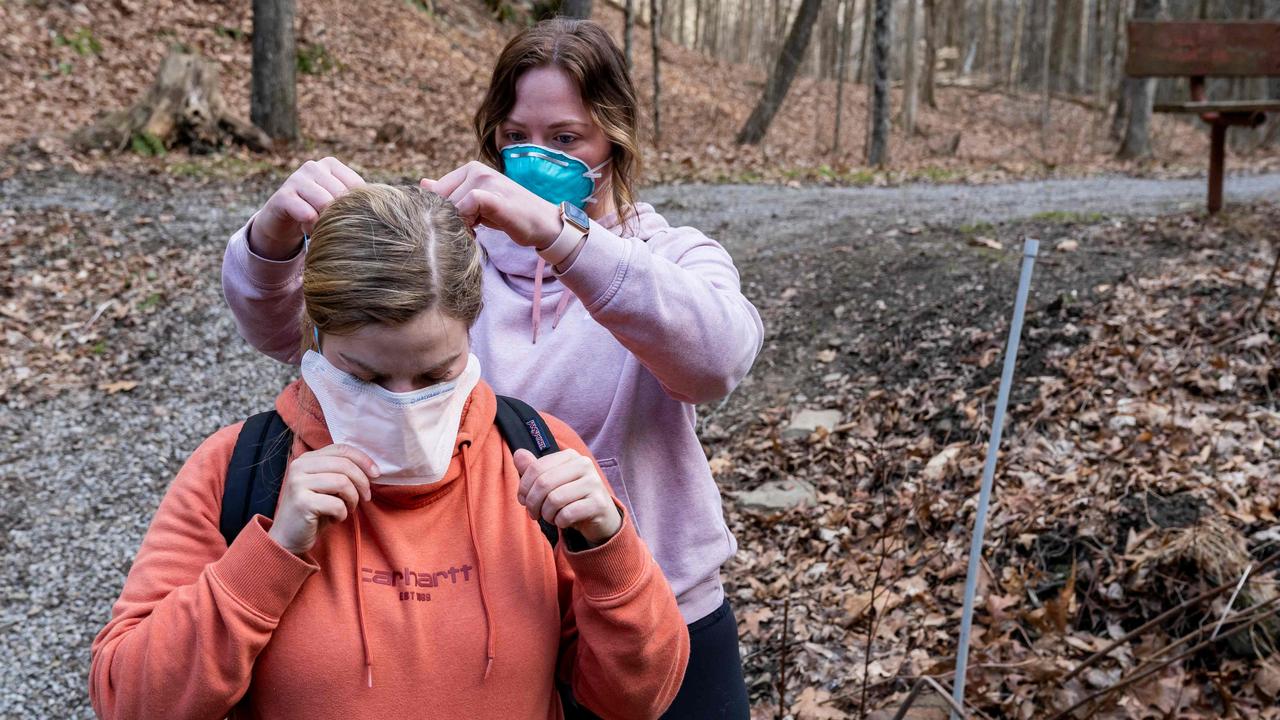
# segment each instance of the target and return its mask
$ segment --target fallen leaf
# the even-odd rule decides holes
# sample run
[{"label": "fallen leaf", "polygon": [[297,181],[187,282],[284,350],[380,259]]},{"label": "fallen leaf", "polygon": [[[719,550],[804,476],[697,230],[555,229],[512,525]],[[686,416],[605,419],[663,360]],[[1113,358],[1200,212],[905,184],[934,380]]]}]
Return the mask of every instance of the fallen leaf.
[{"label": "fallen leaf", "polygon": [[1254,674],[1254,682],[1259,691],[1268,698],[1272,700],[1280,700],[1280,668],[1275,663],[1267,662],[1262,664]]},{"label": "fallen leaf", "polygon": [[98,389],[104,391],[109,394],[114,394],[121,392],[130,391],[139,385],[139,381],[124,380],[98,384]]},{"label": "fallen leaf", "polygon": [[829,692],[810,686],[806,686],[792,707],[797,720],[845,720],[848,716],[845,712],[825,703],[830,702],[831,696]]},{"label": "fallen leaf", "polygon": [[930,482],[938,482],[944,479],[964,445],[960,443],[950,445],[930,459],[921,473],[922,478]]}]

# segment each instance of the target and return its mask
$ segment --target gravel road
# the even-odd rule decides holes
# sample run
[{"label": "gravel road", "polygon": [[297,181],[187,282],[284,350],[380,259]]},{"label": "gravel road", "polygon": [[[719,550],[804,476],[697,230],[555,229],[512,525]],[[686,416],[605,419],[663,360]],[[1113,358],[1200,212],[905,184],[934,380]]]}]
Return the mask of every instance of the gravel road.
[{"label": "gravel road", "polygon": [[[183,248],[201,272],[185,309],[165,321],[136,390],[111,396],[95,390],[73,390],[21,410],[0,404],[0,598],[0,718],[92,717],[86,690],[90,642],[106,620],[145,529],[170,479],[197,444],[216,429],[266,407],[293,371],[252,352],[239,338],[221,300],[217,271],[225,238],[265,195],[270,183],[175,186],[140,178],[51,173],[18,176],[0,183],[0,209],[32,214],[60,209],[120,215],[169,215],[164,237]],[[875,242],[874,232],[900,226],[1009,221],[1048,213],[1151,214],[1194,207],[1203,202],[1204,180],[1161,181],[1117,178],[1096,178],[981,186],[908,186],[892,188],[799,188],[688,185],[650,188],[643,195],[676,222],[695,225],[722,239],[750,275],[788,243]],[[1280,197],[1280,174],[1230,178],[1225,191],[1228,202]]]}]

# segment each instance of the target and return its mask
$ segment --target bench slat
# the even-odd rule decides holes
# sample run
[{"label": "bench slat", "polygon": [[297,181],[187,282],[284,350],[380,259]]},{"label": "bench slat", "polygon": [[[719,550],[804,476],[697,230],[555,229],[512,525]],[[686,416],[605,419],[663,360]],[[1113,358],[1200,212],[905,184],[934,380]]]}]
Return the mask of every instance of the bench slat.
[{"label": "bench slat", "polygon": [[1240,100],[1238,101],[1213,101],[1166,103],[1155,104],[1153,108],[1154,112],[1175,113],[1190,113],[1197,114],[1209,112],[1280,112],[1280,100],[1272,101]]},{"label": "bench slat", "polygon": [[1225,77],[1280,76],[1280,22],[1263,21],[1191,22],[1159,21],[1129,21],[1128,26],[1128,56],[1126,62],[1126,73],[1133,77],[1216,76]]}]

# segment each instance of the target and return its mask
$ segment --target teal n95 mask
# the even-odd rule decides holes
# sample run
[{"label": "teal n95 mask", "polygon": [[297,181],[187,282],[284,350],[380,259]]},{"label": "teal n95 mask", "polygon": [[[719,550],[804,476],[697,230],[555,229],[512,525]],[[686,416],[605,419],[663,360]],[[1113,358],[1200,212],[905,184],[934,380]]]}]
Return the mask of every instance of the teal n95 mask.
[{"label": "teal n95 mask", "polygon": [[602,177],[600,170],[610,161],[606,160],[593,168],[589,168],[582,160],[563,152],[535,144],[523,143],[506,146],[501,150],[504,174],[523,187],[556,206],[564,201],[583,209],[587,203],[595,202],[594,195],[597,189],[597,180]]}]

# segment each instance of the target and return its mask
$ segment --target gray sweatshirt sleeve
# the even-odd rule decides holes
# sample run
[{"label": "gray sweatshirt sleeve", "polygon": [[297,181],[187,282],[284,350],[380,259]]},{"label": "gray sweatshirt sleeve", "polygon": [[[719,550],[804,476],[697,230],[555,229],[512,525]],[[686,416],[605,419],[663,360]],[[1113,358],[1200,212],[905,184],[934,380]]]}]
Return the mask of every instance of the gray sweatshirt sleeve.
[{"label": "gray sweatshirt sleeve", "polygon": [[272,261],[254,254],[247,243],[248,230],[252,223],[251,218],[249,223],[232,235],[226,250],[222,267],[222,280],[224,296],[232,311],[239,333],[256,349],[281,362],[297,365],[301,357],[300,319],[303,311],[302,284],[303,256],[301,252],[285,261]]},{"label": "gray sweatshirt sleeve", "polygon": [[727,250],[692,227],[662,227],[645,241],[635,237],[622,237],[594,223],[580,253],[559,277],[598,323],[605,327],[654,375],[671,397],[682,402],[697,403],[717,400],[729,394],[749,371],[763,343],[763,325],[758,311],[741,293],[739,275]]}]

